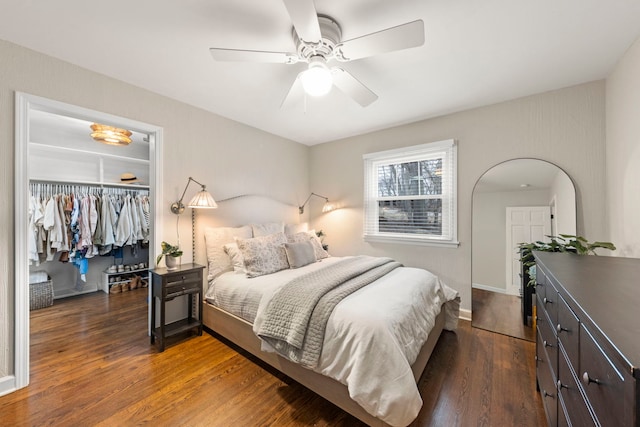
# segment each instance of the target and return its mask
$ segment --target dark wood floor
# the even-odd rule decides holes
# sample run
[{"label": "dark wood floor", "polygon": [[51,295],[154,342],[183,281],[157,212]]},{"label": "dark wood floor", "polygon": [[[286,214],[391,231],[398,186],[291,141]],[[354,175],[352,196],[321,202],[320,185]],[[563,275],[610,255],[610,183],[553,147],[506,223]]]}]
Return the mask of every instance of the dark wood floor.
[{"label": "dark wood floor", "polygon": [[[150,345],[146,332],[147,295],[145,290],[137,290],[112,296],[97,293],[64,300],[56,300],[54,306],[31,312],[31,381],[28,387],[0,398],[0,426],[129,426],[145,424],[166,426],[363,426],[357,420],[293,381],[255,361],[252,357],[209,334],[184,340],[159,353]],[[419,384],[425,405],[412,426],[540,426],[545,424],[540,398],[535,389],[534,344],[475,328],[463,321],[456,333],[444,332]]]},{"label": "dark wood floor", "polygon": [[473,288],[472,291],[472,306],[473,310],[472,321],[474,327],[483,329],[531,341],[535,341],[535,330],[533,327],[524,325],[522,320],[521,307],[521,299],[517,296],[510,295]]}]

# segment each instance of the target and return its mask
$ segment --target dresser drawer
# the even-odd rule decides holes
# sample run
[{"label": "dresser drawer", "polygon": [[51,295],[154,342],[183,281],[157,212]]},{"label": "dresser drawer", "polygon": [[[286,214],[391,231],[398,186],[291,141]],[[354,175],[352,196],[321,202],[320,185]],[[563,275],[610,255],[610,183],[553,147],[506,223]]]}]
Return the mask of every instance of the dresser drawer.
[{"label": "dresser drawer", "polygon": [[552,286],[550,280],[546,287],[544,296],[540,295],[537,302],[538,304],[538,312],[541,309],[547,313],[552,324],[554,328],[557,324],[558,316],[558,302],[559,296],[554,287]]},{"label": "dresser drawer", "polygon": [[599,422],[604,426],[618,426],[629,425],[625,415],[625,383],[623,375],[614,365],[595,340],[593,336],[583,324],[580,328],[580,370],[578,375],[590,403]]},{"label": "dresser drawer", "polygon": [[559,395],[564,404],[568,415],[569,425],[578,426],[592,426],[596,425],[591,415],[587,405],[580,390],[577,380],[574,376],[573,370],[569,366],[567,359],[567,355],[562,344],[559,346],[558,365],[558,380],[557,384]]},{"label": "dresser drawer", "polygon": [[557,340],[554,326],[552,325],[548,316],[544,311],[537,313],[537,328],[541,338],[540,345],[543,348],[547,355],[546,359],[553,369],[554,377],[554,383],[557,375],[557,359],[558,355],[557,348]]},{"label": "dresser drawer", "polygon": [[567,355],[569,361],[575,373],[579,372],[579,321],[578,319],[566,302],[559,294],[558,297],[558,321],[555,326],[558,339],[562,344]]},{"label": "dresser drawer", "polygon": [[557,393],[554,376],[552,372],[552,368],[548,362],[547,354],[544,350],[541,341],[541,337],[539,333],[537,335],[537,345],[538,359],[536,366],[538,384],[549,427],[557,425],[557,412],[558,408],[557,401]]}]

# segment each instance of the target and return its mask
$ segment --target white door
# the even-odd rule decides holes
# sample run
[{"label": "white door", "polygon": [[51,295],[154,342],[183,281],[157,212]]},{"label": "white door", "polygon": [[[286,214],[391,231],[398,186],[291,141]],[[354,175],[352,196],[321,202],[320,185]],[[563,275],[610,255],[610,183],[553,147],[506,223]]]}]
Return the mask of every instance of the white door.
[{"label": "white door", "polygon": [[528,243],[536,241],[549,241],[547,236],[551,234],[551,215],[549,206],[536,206],[532,207],[506,207],[506,241],[507,249],[506,272],[507,294],[519,295],[520,289],[520,265],[518,247],[520,243]]}]

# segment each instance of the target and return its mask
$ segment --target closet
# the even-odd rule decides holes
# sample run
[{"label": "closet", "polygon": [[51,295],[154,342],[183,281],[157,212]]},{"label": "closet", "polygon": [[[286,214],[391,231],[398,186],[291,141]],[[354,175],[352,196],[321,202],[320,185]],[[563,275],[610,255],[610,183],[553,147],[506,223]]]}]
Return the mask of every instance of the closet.
[{"label": "closet", "polygon": [[112,145],[94,140],[91,135],[93,122],[43,110],[32,110],[30,114],[28,152],[29,208],[27,222],[29,226],[28,242],[30,284],[45,276],[50,280],[54,299],[99,291],[113,294],[134,288],[146,286],[148,282],[149,254],[149,238],[153,224],[149,190],[150,168],[150,152],[149,135],[132,130],[130,145]]}]

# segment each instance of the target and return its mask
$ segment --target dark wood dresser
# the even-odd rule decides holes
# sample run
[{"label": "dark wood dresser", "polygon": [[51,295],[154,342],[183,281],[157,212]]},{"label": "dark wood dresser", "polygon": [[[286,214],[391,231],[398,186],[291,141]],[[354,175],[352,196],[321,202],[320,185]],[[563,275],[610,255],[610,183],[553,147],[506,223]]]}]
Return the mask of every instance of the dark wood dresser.
[{"label": "dark wood dresser", "polygon": [[549,426],[640,426],[638,407],[640,390],[640,259],[599,256],[579,256],[575,254],[534,252],[537,262],[536,281],[537,333],[536,360],[537,380]]}]

